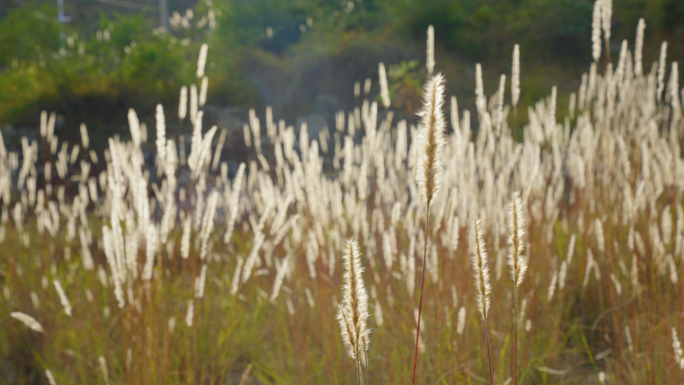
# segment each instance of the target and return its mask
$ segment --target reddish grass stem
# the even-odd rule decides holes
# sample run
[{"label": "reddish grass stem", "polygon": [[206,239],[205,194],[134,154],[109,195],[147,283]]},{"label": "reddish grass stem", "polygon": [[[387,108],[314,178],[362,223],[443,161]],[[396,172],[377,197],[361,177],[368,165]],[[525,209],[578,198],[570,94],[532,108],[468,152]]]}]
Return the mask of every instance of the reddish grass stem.
[{"label": "reddish grass stem", "polygon": [[[518,332],[517,325],[517,282],[514,282],[514,339],[514,385],[517,385],[517,355],[517,330]],[[491,370],[491,364],[490,366],[490,372]]]},{"label": "reddish grass stem", "polygon": [[[419,304],[419,308],[417,325],[416,338],[414,358],[414,362],[413,377],[412,384],[415,385],[416,370],[417,364],[418,345],[420,329],[421,318],[422,310],[423,294],[425,271],[426,258],[429,224],[429,202],[426,209],[426,222],[425,229],[424,248],[424,252],[422,268],[421,281],[421,288]],[[491,367],[490,369],[490,375],[491,373]]]},{"label": "reddish grass stem", "polygon": [[486,342],[488,359],[489,377],[490,381],[490,385],[493,385],[492,369],[491,364],[490,348],[488,326],[487,317],[485,314],[485,330]]}]

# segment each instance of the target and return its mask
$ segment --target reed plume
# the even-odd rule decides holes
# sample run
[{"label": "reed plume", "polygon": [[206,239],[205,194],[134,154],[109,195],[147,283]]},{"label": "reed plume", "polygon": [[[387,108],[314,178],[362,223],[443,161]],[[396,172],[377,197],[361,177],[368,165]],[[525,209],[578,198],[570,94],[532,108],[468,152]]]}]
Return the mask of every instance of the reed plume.
[{"label": "reed plume", "polygon": [[421,278],[421,287],[419,305],[414,358],[413,385],[415,381],[422,309],[424,281],[428,239],[429,219],[430,206],[439,189],[442,169],[441,154],[444,143],[444,137],[445,121],[442,109],[444,101],[444,78],[442,74],[438,74],[429,78],[424,89],[424,106],[418,116],[421,116],[420,151],[418,163],[417,181],[423,196],[426,200],[426,206],[424,250]]},{"label": "reed plume", "polygon": [[517,43],[514,47],[513,55],[512,74],[511,87],[512,103],[514,108],[516,108],[519,100],[520,94],[520,53],[519,46]]},{"label": "reed plume", "polygon": [[342,339],[350,357],[355,360],[358,384],[361,384],[360,364],[359,357],[360,351],[365,352],[370,342],[370,331],[367,326],[369,316],[368,307],[368,295],[362,277],[363,269],[361,265],[359,248],[356,240],[348,239],[345,246],[346,251],[342,258],[345,271],[343,275],[343,297],[342,302],[338,307],[337,318],[340,324]]},{"label": "reed plume", "polygon": [[427,39],[426,62],[426,68],[429,75],[433,74],[435,62],[434,59],[434,27],[429,24],[427,34]]},{"label": "reed plume", "polygon": [[28,327],[33,330],[40,333],[45,333],[44,329],[40,323],[32,317],[24,313],[18,312],[13,312],[9,315],[13,318],[23,323]]},{"label": "reed plume", "polygon": [[428,208],[441,186],[441,177],[442,170],[441,155],[445,140],[444,141],[445,120],[443,114],[442,108],[444,101],[444,77],[441,73],[429,78],[424,90],[424,105],[422,110],[417,114],[421,117],[420,148],[420,152],[418,164],[417,182],[426,201]]},{"label": "reed plume", "polygon": [[514,378],[514,384],[517,384],[517,322],[518,286],[522,283],[527,267],[527,259],[523,256],[524,246],[524,238],[525,218],[522,211],[522,204],[519,191],[512,193],[512,199],[509,205],[508,217],[509,237],[508,243],[509,247],[508,252],[508,264],[511,269],[511,277],[514,283],[514,294],[513,298],[514,304]]},{"label": "reed plume", "polygon": [[601,52],[601,32],[602,0],[597,0],[594,4],[592,20],[592,33],[591,37],[592,41],[592,56],[595,62],[598,62]]},{"label": "reed plume", "polygon": [[472,248],[471,253],[471,262],[473,266],[474,275],[477,292],[477,304],[478,310],[483,318],[485,326],[485,334],[488,359],[490,384],[493,384],[488,327],[488,312],[490,305],[490,298],[491,286],[489,280],[489,274],[488,259],[479,218],[473,224],[471,239]]}]

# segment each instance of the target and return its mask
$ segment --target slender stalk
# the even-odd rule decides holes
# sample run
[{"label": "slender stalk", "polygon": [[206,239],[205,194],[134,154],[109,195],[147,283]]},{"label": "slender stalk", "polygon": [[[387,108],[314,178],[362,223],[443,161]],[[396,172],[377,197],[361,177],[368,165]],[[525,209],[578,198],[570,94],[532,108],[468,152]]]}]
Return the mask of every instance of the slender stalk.
[{"label": "slender stalk", "polygon": [[369,385],[368,373],[369,371],[369,363],[366,348],[365,350],[365,345],[364,348],[364,357],[366,365],[366,385]]},{"label": "slender stalk", "polygon": [[489,340],[488,323],[488,318],[485,314],[484,320],[485,326],[485,332],[487,351],[488,359],[489,377],[490,381],[490,385],[493,385],[492,369],[491,365],[490,346]]},{"label": "slender stalk", "polygon": [[422,309],[423,295],[424,282],[427,247],[428,238],[429,222],[429,202],[426,209],[426,223],[425,228],[424,251],[421,279],[421,288],[419,304],[419,308],[417,326],[414,359],[413,379],[412,382],[415,385],[415,380],[417,363],[418,345],[420,329]]},{"label": "slender stalk", "polygon": [[514,385],[517,385],[518,381],[517,372],[517,339],[518,341],[517,332],[518,331],[517,324],[518,315],[517,310],[517,285],[514,285],[514,342]]},{"label": "slender stalk", "polygon": [[357,376],[358,385],[361,385],[361,377],[360,370],[359,365],[360,367],[358,356],[358,350],[356,356],[355,360]]}]

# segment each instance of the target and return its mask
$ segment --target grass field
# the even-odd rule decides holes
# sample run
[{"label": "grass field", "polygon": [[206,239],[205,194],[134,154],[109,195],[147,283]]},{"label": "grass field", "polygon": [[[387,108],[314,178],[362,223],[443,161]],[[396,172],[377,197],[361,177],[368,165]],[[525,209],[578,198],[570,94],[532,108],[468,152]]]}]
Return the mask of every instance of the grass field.
[{"label": "grass field", "polygon": [[[677,63],[668,63],[665,44],[654,64],[641,57],[643,28],[639,25],[635,44],[624,42],[618,57],[607,54],[610,13],[601,0],[594,40],[594,58],[575,93],[559,97],[555,88],[534,105],[518,105],[521,68],[502,78],[496,94],[485,96],[480,66],[476,64],[476,104],[472,113],[458,105],[458,96],[447,95],[443,105],[425,93],[427,110],[447,115],[440,161],[444,171],[425,174],[425,136],[433,120],[395,121],[383,88],[379,96],[358,89],[359,107],[329,118],[336,125],[318,130],[252,114],[243,134],[249,160],[233,168],[220,157],[225,139],[220,127],[203,127],[201,96],[181,97],[178,117],[189,127],[185,148],[164,125],[178,114],[158,107],[154,129],[142,125],[133,111],[129,112],[130,134],[111,138],[105,153],[90,152],[87,128],[78,144],[60,140],[54,133],[54,116],[46,112],[41,118],[40,135],[13,149],[0,140],[0,286],[0,383],[13,384],[358,384],[356,363],[343,344],[337,319],[338,305],[347,301],[343,291],[345,240],[358,239],[371,335],[362,382],[376,384],[409,383],[412,376],[422,272],[425,268],[416,383],[423,384],[628,384],[684,384],[684,288],[679,281],[684,264],[684,161],[681,154],[684,127]],[[488,345],[470,258],[476,249],[470,234],[477,218],[489,256],[491,303],[488,309]],[[528,270],[517,287],[509,272],[509,207],[514,193],[519,191],[521,216],[525,217],[522,258]],[[428,209],[424,190],[431,181],[441,185]],[[203,51],[198,64],[197,89],[203,82]]]}]

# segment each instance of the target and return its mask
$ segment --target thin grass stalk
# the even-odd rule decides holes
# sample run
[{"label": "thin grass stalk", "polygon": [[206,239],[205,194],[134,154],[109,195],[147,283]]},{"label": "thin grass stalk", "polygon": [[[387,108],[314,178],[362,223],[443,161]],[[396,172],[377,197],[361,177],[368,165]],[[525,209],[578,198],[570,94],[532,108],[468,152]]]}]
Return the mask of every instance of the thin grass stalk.
[{"label": "thin grass stalk", "polygon": [[361,380],[360,365],[358,357],[358,355],[357,353],[355,360],[357,376],[358,385],[361,385]]},{"label": "thin grass stalk", "polygon": [[414,357],[414,363],[412,383],[415,385],[415,381],[417,362],[418,346],[422,312],[423,292],[424,285],[425,271],[427,248],[428,237],[429,223],[429,203],[426,209],[426,221],[425,230],[424,249],[424,253],[422,266],[421,281],[421,287],[419,305],[418,320],[416,333],[416,337]]},{"label": "thin grass stalk", "polygon": [[369,368],[369,364],[366,347],[364,343],[364,357],[366,365],[366,385],[369,385],[369,374],[368,376]]}]

